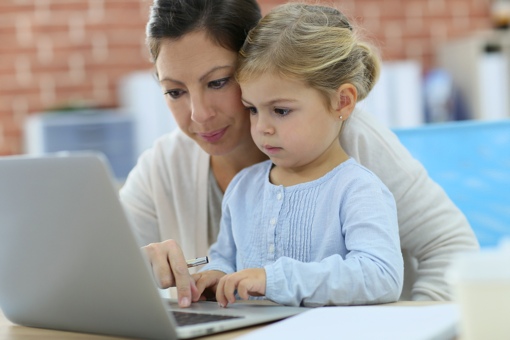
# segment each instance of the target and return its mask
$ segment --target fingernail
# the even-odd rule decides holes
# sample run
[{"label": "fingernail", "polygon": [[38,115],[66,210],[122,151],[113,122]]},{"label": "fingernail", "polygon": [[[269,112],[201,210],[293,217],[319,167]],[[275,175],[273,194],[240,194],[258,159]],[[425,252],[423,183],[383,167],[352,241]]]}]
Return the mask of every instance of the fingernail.
[{"label": "fingernail", "polygon": [[188,298],[186,297],[184,297],[179,300],[179,304],[181,307],[185,307],[189,306],[190,303]]},{"label": "fingernail", "polygon": [[223,308],[224,308],[224,305],[222,303],[218,303],[219,306]]}]

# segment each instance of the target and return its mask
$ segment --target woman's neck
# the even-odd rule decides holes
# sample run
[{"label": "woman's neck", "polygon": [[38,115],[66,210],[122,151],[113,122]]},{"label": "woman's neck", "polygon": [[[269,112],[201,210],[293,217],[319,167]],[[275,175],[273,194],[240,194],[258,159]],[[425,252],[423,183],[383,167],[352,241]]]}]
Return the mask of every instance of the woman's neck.
[{"label": "woman's neck", "polygon": [[237,173],[243,169],[250,166],[268,159],[268,157],[263,153],[253,144],[253,147],[245,148],[241,150],[237,150],[227,155],[210,156],[210,165],[217,182],[221,190],[224,192],[230,182]]}]

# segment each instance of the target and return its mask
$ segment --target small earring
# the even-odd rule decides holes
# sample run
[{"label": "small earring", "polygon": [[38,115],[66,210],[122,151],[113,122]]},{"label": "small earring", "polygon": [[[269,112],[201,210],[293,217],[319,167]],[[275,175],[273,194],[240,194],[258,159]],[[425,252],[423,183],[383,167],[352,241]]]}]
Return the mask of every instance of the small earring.
[{"label": "small earring", "polygon": [[343,116],[341,115],[340,114],[339,119],[342,120]]}]

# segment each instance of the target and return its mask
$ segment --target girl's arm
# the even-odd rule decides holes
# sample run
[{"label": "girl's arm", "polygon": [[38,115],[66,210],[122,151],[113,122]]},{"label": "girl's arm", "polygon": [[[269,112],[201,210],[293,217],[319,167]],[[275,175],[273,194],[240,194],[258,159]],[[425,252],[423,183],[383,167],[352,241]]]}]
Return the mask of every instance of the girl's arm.
[{"label": "girl's arm", "polygon": [[227,204],[225,202],[228,200],[224,200],[222,211],[220,230],[216,242],[211,247],[209,251],[209,263],[202,268],[200,272],[212,270],[219,271],[228,274],[236,271],[236,257],[237,251],[232,232],[232,228],[230,215],[230,211]]},{"label": "girl's arm", "polygon": [[[368,304],[392,302],[399,299],[403,284],[403,261],[399,242],[397,216],[394,199],[387,189],[369,181],[348,190],[345,194],[339,214],[341,225],[323,225],[319,221],[313,223],[322,228],[312,236],[318,240],[325,239],[330,240],[331,236],[328,231],[340,228],[344,240],[339,239],[338,242],[345,242],[346,255],[334,254],[322,259],[317,258],[308,263],[301,262],[287,257],[281,257],[275,263],[265,266],[266,274],[266,297],[278,303],[289,305],[301,305],[310,306]],[[333,249],[320,249],[325,253],[334,253]]]}]

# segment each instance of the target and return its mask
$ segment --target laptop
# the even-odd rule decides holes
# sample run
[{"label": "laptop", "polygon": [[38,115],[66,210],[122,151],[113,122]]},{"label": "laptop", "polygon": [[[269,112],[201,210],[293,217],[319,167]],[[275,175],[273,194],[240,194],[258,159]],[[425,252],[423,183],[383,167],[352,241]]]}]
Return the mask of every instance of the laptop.
[{"label": "laptop", "polygon": [[[115,183],[105,155],[91,152],[37,156],[9,156],[0,158],[0,308],[11,322],[24,326],[149,339],[171,339],[190,338],[282,319],[307,310],[301,307],[236,303],[222,309],[216,302],[194,302],[190,308],[179,308],[175,300],[162,298],[153,278],[148,261],[139,247],[128,217],[120,203]],[[184,316],[192,320],[190,325],[184,325],[180,318]]]}]

